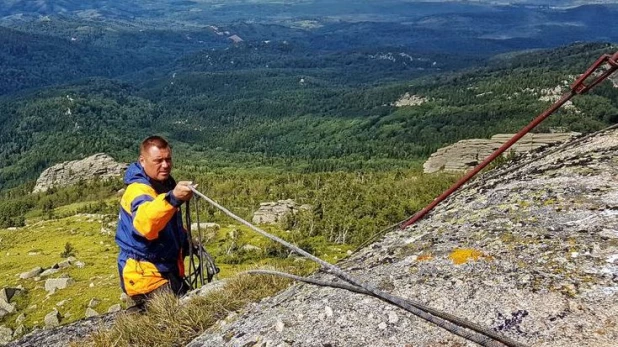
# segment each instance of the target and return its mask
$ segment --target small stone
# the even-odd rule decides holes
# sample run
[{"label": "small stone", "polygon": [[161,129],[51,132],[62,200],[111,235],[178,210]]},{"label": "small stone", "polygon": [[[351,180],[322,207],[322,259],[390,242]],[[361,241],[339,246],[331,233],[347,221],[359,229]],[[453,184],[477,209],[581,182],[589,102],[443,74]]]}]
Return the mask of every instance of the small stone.
[{"label": "small stone", "polygon": [[328,317],[332,317],[333,315],[333,311],[331,307],[327,306],[325,308],[325,316]]},{"label": "small stone", "polygon": [[240,248],[244,251],[251,252],[260,252],[261,250],[261,248],[253,245],[247,244]]},{"label": "small stone", "polygon": [[75,282],[72,278],[68,277],[61,277],[63,278],[48,279],[45,283],[45,290],[49,292],[55,292],[55,290],[60,289],[64,289]]},{"label": "small stone", "polygon": [[13,335],[13,331],[9,328],[4,326],[0,326],[0,343],[1,345],[8,344],[12,339]]},{"label": "small stone", "polygon": [[85,267],[85,263],[81,261],[76,261],[75,264],[76,267],[82,269],[80,268],[84,268]]},{"label": "small stone", "polygon": [[58,268],[62,268],[61,269],[70,267],[71,265],[71,261],[68,259],[65,260],[60,262],[56,264]]},{"label": "small stone", "polygon": [[19,275],[20,279],[29,279],[38,276],[44,270],[40,267],[36,267],[31,270],[27,272],[22,273]]},{"label": "small stone", "polygon": [[0,300],[0,310],[6,311],[6,313],[11,313],[15,312],[15,304],[11,304],[3,300]]},{"label": "small stone", "polygon": [[393,313],[392,311],[388,313],[388,322],[391,324],[396,324],[399,320],[399,319],[398,315],[394,312]]},{"label": "small stone", "polygon": [[40,275],[40,277],[46,277],[56,273],[59,272],[59,269],[51,268],[50,269],[44,270]]},{"label": "small stone", "polygon": [[119,304],[115,304],[111,306],[110,306],[107,312],[110,313],[118,312],[122,310],[121,305]]},{"label": "small stone", "polygon": [[98,299],[94,298],[93,298],[89,301],[88,306],[88,308],[93,308],[99,304],[101,302]]},{"label": "small stone", "polygon": [[387,328],[387,324],[385,322],[381,322],[378,326],[379,329],[382,330],[386,329]]},{"label": "small stone", "polygon": [[8,287],[4,288],[0,290],[0,300],[5,300],[8,304],[14,296],[20,294],[23,290],[23,289],[20,284],[20,286],[14,288]]},{"label": "small stone", "polygon": [[280,320],[278,320],[275,325],[275,330],[280,333],[284,330],[285,324]]},{"label": "small stone", "polygon": [[89,285],[90,288],[94,288],[95,286],[95,284],[91,282]]},{"label": "small stone", "polygon": [[56,327],[60,325],[60,316],[59,312],[55,309],[54,310],[46,315],[44,319],[46,329],[47,328],[51,328]]},{"label": "small stone", "polygon": [[89,318],[91,317],[98,316],[99,314],[98,312],[93,309],[89,307],[88,307],[85,312],[85,318]]}]

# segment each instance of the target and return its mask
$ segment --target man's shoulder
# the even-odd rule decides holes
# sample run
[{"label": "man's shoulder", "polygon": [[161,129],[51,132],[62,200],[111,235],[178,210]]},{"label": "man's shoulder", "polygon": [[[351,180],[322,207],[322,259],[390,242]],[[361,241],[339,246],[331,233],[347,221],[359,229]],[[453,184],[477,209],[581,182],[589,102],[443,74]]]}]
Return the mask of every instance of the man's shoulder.
[{"label": "man's shoulder", "polygon": [[137,197],[143,195],[147,195],[152,197],[156,197],[157,195],[156,191],[151,185],[144,183],[139,182],[135,182],[128,185],[122,197],[122,200],[126,200],[131,201]]}]

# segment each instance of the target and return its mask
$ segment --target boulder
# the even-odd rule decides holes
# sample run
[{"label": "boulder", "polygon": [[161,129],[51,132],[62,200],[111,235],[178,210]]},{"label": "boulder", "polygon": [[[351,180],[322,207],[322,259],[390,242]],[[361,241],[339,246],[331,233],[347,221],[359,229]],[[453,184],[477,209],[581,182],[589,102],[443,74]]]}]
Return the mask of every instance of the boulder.
[{"label": "boulder", "polygon": [[58,289],[64,289],[75,282],[72,278],[68,277],[61,277],[63,278],[48,279],[45,283],[45,290],[49,292],[54,292]]},{"label": "boulder", "polygon": [[260,203],[260,207],[254,214],[252,220],[253,224],[275,224],[283,220],[284,217],[290,214],[295,214],[302,210],[310,210],[313,206],[304,204],[306,205],[299,206],[293,199],[288,199],[286,200],[281,200],[274,202],[266,202]]},{"label": "boulder", "polygon": [[36,267],[31,270],[27,272],[22,273],[19,275],[20,279],[29,279],[37,276],[43,272],[43,269],[40,267]]},{"label": "boulder", "polygon": [[6,302],[10,302],[13,297],[21,292],[23,290],[20,288],[5,287],[0,290],[0,300],[4,300]]},{"label": "boulder", "polygon": [[414,95],[410,95],[410,93],[406,92],[402,97],[393,104],[395,107],[412,106],[416,106],[421,105],[429,101],[429,99],[425,97],[421,96]]},{"label": "boulder", "polygon": [[101,301],[95,298],[92,298],[89,302],[87,307],[89,308],[93,308],[97,306],[100,302]]},{"label": "boulder", "polygon": [[107,312],[109,313],[113,313],[118,312],[122,310],[122,308],[120,304],[115,304],[111,306],[110,306]]},{"label": "boulder", "polygon": [[40,277],[46,277],[56,273],[60,271],[59,269],[55,268],[49,268],[51,269],[44,270],[40,275]]},{"label": "boulder", "polygon": [[51,328],[56,327],[60,325],[60,313],[55,308],[54,310],[46,315],[44,319],[46,329],[47,328]]},{"label": "boulder", "polygon": [[80,269],[85,267],[86,264],[84,262],[80,261],[76,261],[74,264],[77,268],[81,268]]},{"label": "boulder", "polygon": [[[218,230],[220,229],[220,225],[216,223],[202,222],[200,223],[199,224],[199,228],[202,229],[207,229]],[[191,230],[197,230],[198,226],[198,223],[192,223],[191,226]]]},{"label": "boulder", "polygon": [[89,318],[91,317],[98,316],[99,314],[98,312],[93,309],[89,307],[88,307],[85,312],[85,318]]},{"label": "boulder", "polygon": [[227,284],[227,280],[221,280],[215,281],[208,283],[201,287],[188,292],[185,296],[180,299],[181,303],[186,303],[192,299],[192,298],[202,296],[206,296],[211,293],[216,291],[223,290],[226,284]]},{"label": "boulder", "polygon": [[[437,151],[433,153],[423,166],[425,173],[431,173],[442,170],[449,171],[465,171],[471,169],[481,162],[488,156],[511,138],[515,134],[498,134],[489,139],[472,139],[462,140],[452,145],[438,149]],[[563,142],[580,134],[578,133],[558,133],[536,134],[528,133],[508,150],[518,154],[538,149],[553,144]]]},{"label": "boulder", "polygon": [[0,310],[2,310],[6,312],[7,313],[11,313],[15,312],[15,305],[14,303],[12,304],[0,299]]},{"label": "boulder", "polygon": [[81,181],[88,181],[96,178],[103,179],[108,179],[122,175],[126,169],[127,164],[117,162],[111,157],[103,153],[98,153],[87,158],[80,160],[64,162],[45,169],[38,179],[32,193],[44,192],[53,187],[69,186],[77,183]]},{"label": "boulder", "polygon": [[12,340],[13,336],[13,331],[9,328],[4,326],[0,326],[0,345],[3,345],[8,343]]}]

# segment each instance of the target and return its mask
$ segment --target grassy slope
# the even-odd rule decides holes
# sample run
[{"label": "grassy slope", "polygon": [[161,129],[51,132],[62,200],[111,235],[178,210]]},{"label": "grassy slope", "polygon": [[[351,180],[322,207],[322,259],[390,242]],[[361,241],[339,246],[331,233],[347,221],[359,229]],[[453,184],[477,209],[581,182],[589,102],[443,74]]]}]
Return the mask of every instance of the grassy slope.
[{"label": "grassy slope", "polygon": [[[55,220],[40,221],[22,228],[0,230],[0,282],[9,287],[21,286],[27,290],[15,298],[17,312],[3,318],[3,324],[12,328],[18,327],[15,320],[20,313],[26,313],[26,319],[23,323],[27,329],[44,326],[44,316],[55,308],[60,312],[64,324],[83,318],[88,304],[93,297],[101,302],[93,308],[100,313],[106,312],[112,305],[121,303],[116,261],[118,251],[113,234],[101,233],[102,227],[113,231],[115,215],[92,215],[82,214]],[[226,278],[251,266],[264,266],[293,267],[298,272],[306,273],[316,269],[313,264],[295,261],[294,257],[289,258],[283,255],[288,253],[274,254],[281,250],[270,242],[244,227],[230,224],[213,233],[204,235],[209,241],[207,248],[216,258],[233,257],[239,253],[238,247],[249,244],[262,248],[264,252],[244,252],[239,260],[231,260],[233,264],[217,263],[221,270],[218,278]],[[39,266],[46,269],[63,260],[60,255],[64,250],[67,242],[73,246],[76,258],[87,265],[83,268],[71,267],[45,278],[19,280],[19,274]],[[317,254],[328,261],[335,261],[344,257],[351,246],[330,244],[318,237],[309,241]],[[60,277],[67,274],[75,280],[74,284],[49,296],[44,288],[46,279]],[[288,239],[290,234],[276,227],[266,227],[268,231]],[[57,208],[56,213],[68,213],[79,206],[74,205]]]}]

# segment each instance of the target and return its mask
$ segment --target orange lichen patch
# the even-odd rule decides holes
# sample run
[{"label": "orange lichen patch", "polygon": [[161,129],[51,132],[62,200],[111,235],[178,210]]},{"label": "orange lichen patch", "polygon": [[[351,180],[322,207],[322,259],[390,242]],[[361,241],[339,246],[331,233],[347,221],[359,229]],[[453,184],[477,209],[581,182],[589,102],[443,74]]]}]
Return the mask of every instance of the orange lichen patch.
[{"label": "orange lichen patch", "polygon": [[422,254],[417,257],[417,261],[428,261],[432,259],[433,258],[431,254],[429,253],[425,253],[423,254]]},{"label": "orange lichen patch", "polygon": [[482,258],[486,258],[488,257],[478,250],[466,248],[457,248],[448,256],[453,262],[454,264],[459,265],[464,264],[470,261],[476,261]]}]

